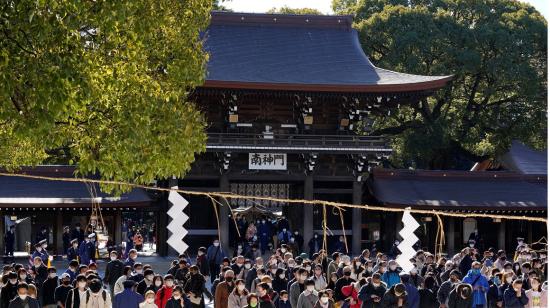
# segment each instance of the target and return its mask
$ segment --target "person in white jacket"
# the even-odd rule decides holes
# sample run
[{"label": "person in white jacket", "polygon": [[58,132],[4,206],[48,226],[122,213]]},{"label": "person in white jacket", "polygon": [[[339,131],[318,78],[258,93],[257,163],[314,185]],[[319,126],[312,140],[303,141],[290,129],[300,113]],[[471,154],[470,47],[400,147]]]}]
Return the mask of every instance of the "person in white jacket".
[{"label": "person in white jacket", "polygon": [[238,279],[235,283],[235,287],[234,289],[230,294],[228,298],[228,308],[241,308],[247,306],[247,300],[248,292],[245,287],[245,283],[243,279]]},{"label": "person in white jacket", "polygon": [[151,290],[150,290],[145,293],[145,301],[139,304],[139,308],[158,308],[158,306],[154,303],[155,299],[155,292]]},{"label": "person in white jacket", "polygon": [[131,276],[132,272],[132,267],[128,266],[125,266],[123,270],[123,275],[116,280],[114,288],[114,292],[113,296],[118,294],[124,291],[124,281],[125,281]]}]

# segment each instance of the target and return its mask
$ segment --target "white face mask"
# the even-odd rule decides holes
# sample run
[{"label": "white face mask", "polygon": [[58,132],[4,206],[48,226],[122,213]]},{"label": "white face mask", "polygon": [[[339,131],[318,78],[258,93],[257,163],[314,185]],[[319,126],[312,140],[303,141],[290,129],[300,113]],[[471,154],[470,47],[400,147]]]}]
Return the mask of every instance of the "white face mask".
[{"label": "white face mask", "polygon": [[322,301],[320,302],[324,304],[328,303],[329,298],[324,296],[322,297],[321,297],[320,301]]},{"label": "white face mask", "polygon": [[392,271],[396,269],[396,266],[395,265],[391,265],[390,268]]},{"label": "white face mask", "polygon": [[82,289],[86,287],[86,282],[78,282],[78,287]]},{"label": "white face mask", "polygon": [[175,295],[173,296],[175,300],[178,300],[182,297],[179,295]]},{"label": "white face mask", "polygon": [[508,277],[507,276],[506,281],[508,284],[512,283],[513,279],[512,277]]},{"label": "white face mask", "polygon": [[172,287],[173,285],[173,281],[167,281],[166,284],[167,287]]},{"label": "white face mask", "polygon": [[311,286],[307,286],[307,290],[310,292],[312,292],[314,290],[314,286],[313,286],[309,285]]},{"label": "white face mask", "polygon": [[284,248],[282,248],[281,251],[282,253],[286,253],[287,250]]},{"label": "white face mask", "polygon": [[280,274],[279,277],[280,279],[284,279],[285,278],[285,274],[283,273],[284,274]]},{"label": "white face mask", "polygon": [[20,295],[18,296],[22,299],[20,300],[25,300],[26,299],[28,295],[26,294],[22,295]]},{"label": "white face mask", "polygon": [[243,290],[245,286],[243,284],[239,284],[237,287],[238,290],[241,291]]},{"label": "white face mask", "polygon": [[153,275],[150,275],[146,276],[146,279],[151,281],[152,279],[153,281],[154,276]]},{"label": "white face mask", "polygon": [[252,268],[251,267],[251,264],[247,263],[246,265],[245,263],[245,268],[248,269]]},{"label": "white face mask", "polygon": [[26,274],[24,275],[20,275],[20,279],[22,280],[26,280],[27,275]]},{"label": "white face mask", "polygon": [[162,282],[158,280],[156,281],[155,282],[155,286],[160,287],[162,284]]},{"label": "white face mask", "polygon": [[49,276],[51,278],[55,278],[56,276],[56,274],[54,273],[50,273]]},{"label": "white face mask", "polygon": [[111,258],[109,258],[113,261],[117,259],[117,257],[115,256],[111,256]]},{"label": "white face mask", "polygon": [[143,270],[139,269],[137,270],[136,271],[137,274],[142,274],[143,272]]},{"label": "white face mask", "polygon": [[154,303],[154,298],[148,298],[147,297],[146,302],[150,304]]},{"label": "white face mask", "polygon": [[43,244],[42,247],[44,249],[46,249],[47,248],[47,244]]},{"label": "white face mask", "polygon": [[213,245],[217,247],[218,245],[219,247],[219,242],[214,242],[214,244]]}]

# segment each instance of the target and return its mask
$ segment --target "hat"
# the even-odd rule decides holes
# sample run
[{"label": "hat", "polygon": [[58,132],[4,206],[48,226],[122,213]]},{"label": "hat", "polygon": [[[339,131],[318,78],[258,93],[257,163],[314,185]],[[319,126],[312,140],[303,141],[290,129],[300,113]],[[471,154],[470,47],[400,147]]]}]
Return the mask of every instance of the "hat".
[{"label": "hat", "polygon": [[63,273],[60,278],[62,279],[66,278],[70,278],[70,275],[67,273]]},{"label": "hat", "polygon": [[133,280],[125,280],[123,283],[124,288],[130,288],[134,286],[136,282]]},{"label": "hat", "polygon": [[63,229],[65,230],[69,230],[70,229],[69,226],[64,226]]},{"label": "hat", "polygon": [[306,253],[302,253],[299,255],[302,259],[303,260],[309,259],[308,258],[308,254]]},{"label": "hat", "polygon": [[44,239],[40,241],[37,243],[41,245],[46,244],[46,239]]},{"label": "hat", "polygon": [[76,242],[77,243],[78,243],[78,239],[76,237],[74,240],[73,238],[70,242],[71,244]]},{"label": "hat", "polygon": [[88,236],[88,238],[94,238],[96,236],[95,233],[90,233]]}]

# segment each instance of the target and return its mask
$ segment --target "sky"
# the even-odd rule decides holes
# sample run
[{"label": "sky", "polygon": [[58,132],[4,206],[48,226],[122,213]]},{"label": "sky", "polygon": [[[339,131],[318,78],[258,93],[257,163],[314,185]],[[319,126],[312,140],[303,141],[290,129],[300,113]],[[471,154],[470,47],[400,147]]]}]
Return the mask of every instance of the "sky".
[{"label": "sky", "polygon": [[[329,14],[333,13],[331,7],[331,0],[226,0],[221,2],[222,4],[233,11],[240,12],[265,12],[274,7],[278,8],[283,6],[287,6],[293,8],[303,8],[305,7],[317,9],[325,14]],[[548,0],[524,0],[523,2],[529,3],[539,10],[548,21],[550,14],[550,5],[548,5]]]}]

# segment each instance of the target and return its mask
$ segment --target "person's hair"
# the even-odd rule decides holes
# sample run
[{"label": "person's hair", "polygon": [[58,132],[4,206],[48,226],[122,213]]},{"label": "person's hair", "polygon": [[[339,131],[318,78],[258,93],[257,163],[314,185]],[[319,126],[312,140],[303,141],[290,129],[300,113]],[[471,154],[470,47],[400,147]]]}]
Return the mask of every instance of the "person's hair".
[{"label": "person's hair", "polygon": [[380,280],[381,278],[381,277],[380,273],[377,272],[372,274],[372,279],[376,279]]},{"label": "person's hair", "polygon": [[28,287],[28,293],[31,293],[35,295],[38,295],[38,292],[36,286],[33,284],[29,284]]},{"label": "person's hair", "polygon": [[179,291],[181,294],[184,294],[182,287],[178,285],[176,285],[172,292],[172,295],[175,291]]},{"label": "person's hair", "polygon": [[165,280],[163,281],[170,280],[174,280],[174,276],[170,274],[166,274],[168,275],[165,275],[163,279]]},{"label": "person's hair", "polygon": [[75,268],[79,266],[79,262],[76,260],[71,260],[69,264],[69,266],[71,266],[75,267]]},{"label": "person's hair", "polygon": [[522,279],[518,278],[516,279],[512,282],[512,285],[517,284],[523,284],[523,283]]},{"label": "person's hair", "polygon": [[20,282],[17,286],[17,290],[21,289],[23,288],[27,290],[29,289],[29,285],[28,284],[24,282]]},{"label": "person's hair", "polygon": [[405,293],[406,289],[404,284],[400,283],[399,283],[394,286],[395,293],[396,292],[397,292],[401,294]]},{"label": "person's hair", "polygon": [[340,256],[340,253],[338,252],[334,252],[332,255],[332,259],[335,260]]},{"label": "person's hair", "polygon": [[279,294],[279,297],[282,297],[284,295],[288,295],[288,291],[284,290],[281,290]]},{"label": "person's hair", "polygon": [[298,274],[308,274],[308,272],[305,268],[301,267],[300,267],[298,271]]},{"label": "person's hair", "polygon": [[155,274],[157,275],[154,275],[153,280],[153,284],[156,280],[160,279],[162,285],[163,281],[163,277],[159,274]]},{"label": "person's hair", "polygon": [[501,271],[498,269],[498,268],[493,268],[491,271],[491,273],[493,276],[497,276],[495,275]]},{"label": "person's hair", "polygon": [[318,298],[320,299],[323,295],[327,294],[325,295],[329,296],[329,293],[325,290],[320,290],[318,293]]},{"label": "person's hair", "polygon": [[143,264],[139,262],[136,262],[133,266],[134,270],[135,269],[139,267],[142,267],[143,269]]},{"label": "person's hair", "polygon": [[137,250],[135,249],[130,249],[129,253],[128,254],[136,253],[137,255]]},{"label": "person's hair", "polygon": [[89,283],[89,289],[94,293],[96,293],[100,291],[102,287],[102,284],[100,280],[96,278]]},{"label": "person's hair", "polygon": [[132,271],[132,267],[130,266],[125,266],[123,269],[123,275],[128,275],[128,273]]},{"label": "person's hair", "polygon": [[537,289],[538,292],[540,292],[542,287],[541,281],[539,277],[535,277],[530,280],[534,281],[536,280],[539,284],[538,288]]},{"label": "person's hair", "polygon": [[52,272],[56,273],[57,271],[58,270],[54,267],[49,267],[47,271],[48,273],[52,273]]},{"label": "person's hair", "polygon": [[304,285],[307,286],[311,285],[315,285],[315,281],[312,279],[307,279],[306,281],[305,279]]},{"label": "person's hair", "polygon": [[118,258],[118,252],[116,250],[112,250],[110,253],[110,255],[114,255],[113,254],[117,256]]},{"label": "person's hair", "polygon": [[258,302],[258,295],[257,297],[256,293],[249,293],[247,297],[247,303],[250,304],[252,298],[255,298]]},{"label": "person's hair", "polygon": [[263,282],[259,284],[258,283],[258,287],[260,287],[265,290],[269,290],[270,287],[269,287],[268,283]]},{"label": "person's hair", "polygon": [[433,276],[429,276],[425,278],[424,283],[424,288],[427,289],[431,289],[435,286],[436,282],[435,278]]},{"label": "person's hair", "polygon": [[80,274],[76,276],[76,280],[77,282],[80,281],[85,281],[86,283],[87,279],[86,276],[82,274]]}]

